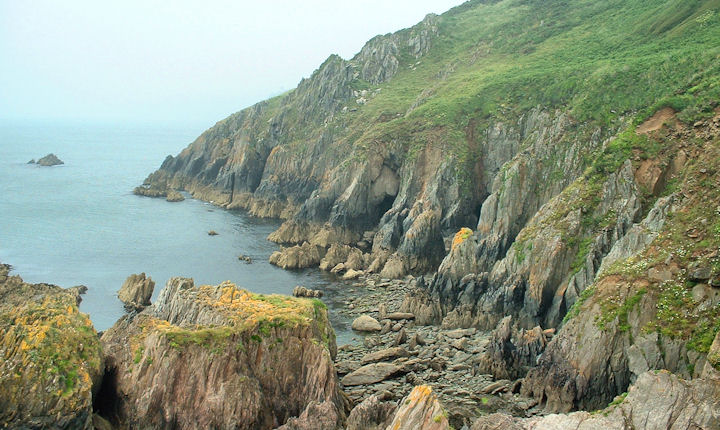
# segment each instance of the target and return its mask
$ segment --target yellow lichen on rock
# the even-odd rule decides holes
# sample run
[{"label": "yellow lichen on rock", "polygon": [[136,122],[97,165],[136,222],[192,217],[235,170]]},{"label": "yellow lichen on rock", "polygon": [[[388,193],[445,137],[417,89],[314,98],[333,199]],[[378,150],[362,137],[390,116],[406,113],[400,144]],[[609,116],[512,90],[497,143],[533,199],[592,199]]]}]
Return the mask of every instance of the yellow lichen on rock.
[{"label": "yellow lichen on rock", "polygon": [[455,247],[462,243],[470,237],[473,233],[473,232],[470,228],[464,227],[463,226],[455,235],[452,243],[451,250],[455,249]]},{"label": "yellow lichen on rock", "polygon": [[[76,296],[56,286],[41,284],[32,285],[23,282],[20,277],[5,277],[0,285],[0,374],[9,375],[0,386],[0,422],[22,427],[31,422],[41,426],[57,423],[70,423],[83,422],[92,412],[92,382],[100,377],[102,370],[102,359],[98,337],[87,315],[78,312]],[[2,265],[1,269],[6,275],[8,268]]]}]

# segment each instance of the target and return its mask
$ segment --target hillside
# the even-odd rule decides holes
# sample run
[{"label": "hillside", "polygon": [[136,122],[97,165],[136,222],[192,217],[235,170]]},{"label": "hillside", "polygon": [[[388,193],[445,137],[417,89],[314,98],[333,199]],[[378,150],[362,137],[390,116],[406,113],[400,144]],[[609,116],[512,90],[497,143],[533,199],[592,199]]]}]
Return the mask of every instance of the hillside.
[{"label": "hillside", "polygon": [[[408,273],[416,276],[400,310],[413,313],[414,323],[493,330],[484,355],[473,362],[477,371],[521,383],[517,390],[550,412],[603,408],[649,370],[666,369],[687,379],[706,377],[717,366],[708,353],[720,327],[720,178],[717,166],[720,154],[720,1],[507,0],[468,2],[439,16],[430,15],[410,29],[373,38],[350,61],[332,55],[293,91],[250,107],[215,124],[175,157],[169,156],[135,193],[159,197],[180,189],[229,209],[244,209],[257,216],[285,219],[269,239],[287,246],[272,260],[285,268],[318,267],[354,277],[378,273],[380,278],[403,279]],[[528,332],[545,334],[530,340]]]}]

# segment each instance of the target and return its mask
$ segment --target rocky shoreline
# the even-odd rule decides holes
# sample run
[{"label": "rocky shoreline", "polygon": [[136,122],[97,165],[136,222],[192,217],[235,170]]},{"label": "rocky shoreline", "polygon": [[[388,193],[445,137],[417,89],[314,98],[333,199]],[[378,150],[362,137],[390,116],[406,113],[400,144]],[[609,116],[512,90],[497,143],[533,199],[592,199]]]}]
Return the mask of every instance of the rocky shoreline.
[{"label": "rocky shoreline", "polygon": [[491,374],[481,372],[492,333],[471,328],[465,329],[444,328],[437,326],[416,324],[414,314],[402,311],[403,301],[417,289],[417,279],[410,275],[400,280],[383,278],[379,274],[362,275],[340,300],[345,303],[345,307],[334,311],[351,320],[367,315],[379,323],[379,331],[356,332],[355,342],[339,346],[335,364],[346,394],[357,404],[372,396],[384,401],[397,401],[405,397],[418,385],[431,385],[446,410],[451,424],[456,428],[471,425],[478,416],[501,411],[515,416],[528,417],[542,412],[536,400],[518,395],[518,380],[497,379]]}]

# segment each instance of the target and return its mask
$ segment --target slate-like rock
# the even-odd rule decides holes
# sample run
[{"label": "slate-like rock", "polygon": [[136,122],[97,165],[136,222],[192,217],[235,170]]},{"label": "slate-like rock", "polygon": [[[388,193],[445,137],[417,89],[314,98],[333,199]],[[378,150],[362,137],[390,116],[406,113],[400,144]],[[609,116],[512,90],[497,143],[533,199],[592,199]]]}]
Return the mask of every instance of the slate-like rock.
[{"label": "slate-like rock", "polygon": [[353,321],[351,328],[356,331],[367,332],[372,332],[381,331],[382,327],[378,321],[374,318],[368,315],[362,315]]},{"label": "slate-like rock", "polygon": [[373,363],[361,367],[342,378],[341,382],[344,386],[363,385],[371,384],[383,381],[402,372],[404,367],[389,363]]}]

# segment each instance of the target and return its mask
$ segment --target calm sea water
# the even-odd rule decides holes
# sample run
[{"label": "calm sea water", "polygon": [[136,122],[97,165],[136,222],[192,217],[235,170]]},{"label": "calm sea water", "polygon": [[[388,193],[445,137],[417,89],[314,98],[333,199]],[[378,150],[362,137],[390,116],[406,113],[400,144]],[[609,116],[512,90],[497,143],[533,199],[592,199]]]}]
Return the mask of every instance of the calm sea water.
[{"label": "calm sea water", "polygon": [[[106,330],[124,313],[116,292],[129,274],[144,272],[156,281],[155,297],[171,276],[193,277],[196,283],[218,283],[228,279],[254,292],[290,294],[295,285],[325,289],[331,309],[342,305],[332,292],[344,287],[334,276],[315,270],[292,272],[279,269],[267,263],[269,255],[279,248],[265,237],[280,225],[277,220],[259,220],[238,212],[225,211],[203,202],[191,199],[176,203],[132,195],[132,190],[170,154],[176,154],[202,132],[203,126],[145,126],[133,125],[0,123],[0,261],[8,264],[27,281],[52,283],[65,287],[85,285],[89,288],[80,309],[89,314],[98,330]],[[28,160],[40,158],[51,151],[65,162],[63,166],[43,167],[26,164]],[[332,322],[341,345],[351,339],[348,322],[332,314]],[[254,263],[248,264],[237,259],[240,254],[250,255]],[[208,236],[208,230],[216,230],[219,236]]]}]

